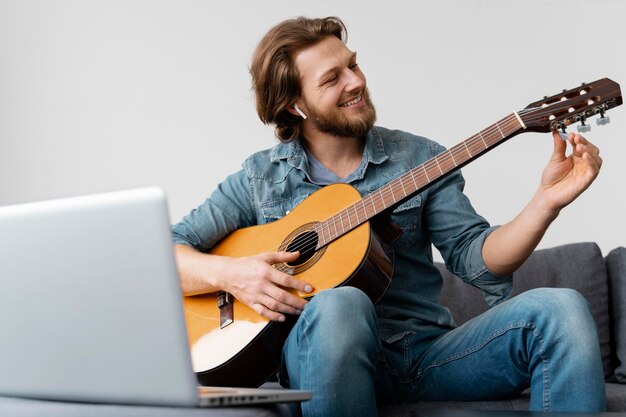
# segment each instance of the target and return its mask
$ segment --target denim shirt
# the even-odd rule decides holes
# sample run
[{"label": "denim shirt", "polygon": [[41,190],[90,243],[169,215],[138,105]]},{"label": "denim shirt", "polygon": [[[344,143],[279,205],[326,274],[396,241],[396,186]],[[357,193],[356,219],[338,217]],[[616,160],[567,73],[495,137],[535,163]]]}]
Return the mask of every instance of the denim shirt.
[{"label": "denim shirt", "polygon": [[[488,304],[492,306],[508,298],[512,288],[511,276],[501,277],[489,272],[482,258],[482,248],[485,238],[495,229],[476,213],[463,191],[464,181],[461,172],[457,171],[399,205],[391,212],[391,220],[404,231],[394,243],[394,272],[390,287],[376,306],[379,322],[380,337],[387,342],[393,342],[408,334],[435,334],[443,332],[455,326],[448,309],[438,303],[443,280],[433,263],[432,244],[439,250],[449,270],[466,282],[481,289]],[[285,144],[279,144],[270,149],[253,154],[243,164],[243,169],[225,179],[208,199],[172,227],[174,243],[189,245],[202,252],[207,252],[226,235],[239,228],[271,222],[283,217],[306,198],[324,185],[313,182],[309,173],[306,153],[298,140]],[[374,127],[367,135],[361,164],[347,181],[365,196],[443,151],[444,147],[428,139],[400,131]]]}]

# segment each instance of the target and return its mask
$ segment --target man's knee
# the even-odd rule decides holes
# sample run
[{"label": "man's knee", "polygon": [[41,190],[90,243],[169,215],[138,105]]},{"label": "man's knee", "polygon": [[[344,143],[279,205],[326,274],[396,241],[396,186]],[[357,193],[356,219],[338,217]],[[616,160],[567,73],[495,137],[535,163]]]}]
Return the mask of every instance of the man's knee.
[{"label": "man's knee", "polygon": [[559,316],[562,315],[569,316],[582,314],[589,315],[590,311],[588,301],[577,290],[566,288],[537,288],[524,292],[518,296],[523,303],[527,305],[530,310],[540,313]]},{"label": "man's knee", "polygon": [[375,340],[378,336],[377,322],[375,310],[373,304],[364,292],[356,288],[345,286],[323,291],[314,296],[304,309],[301,319],[309,331],[313,331],[331,339],[334,344],[344,340],[348,343],[354,343],[359,339],[370,339]]},{"label": "man's knee", "polygon": [[356,310],[366,312],[373,311],[373,304],[364,292],[354,287],[344,286],[323,291],[314,296],[307,306],[307,308],[317,308],[326,311],[336,311],[345,314],[344,310],[351,311]]},{"label": "man's knee", "polygon": [[565,288],[540,288],[527,291],[519,295],[522,307],[527,309],[531,319],[538,327],[562,338],[579,338],[583,335],[592,338],[597,337],[595,324],[588,301],[576,290]]}]

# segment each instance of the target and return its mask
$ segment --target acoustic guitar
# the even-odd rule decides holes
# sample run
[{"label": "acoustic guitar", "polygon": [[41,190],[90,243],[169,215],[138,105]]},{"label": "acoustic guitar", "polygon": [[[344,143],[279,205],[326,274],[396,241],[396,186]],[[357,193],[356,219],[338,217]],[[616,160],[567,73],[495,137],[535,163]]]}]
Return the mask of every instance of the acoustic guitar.
[{"label": "acoustic guitar", "polygon": [[[273,265],[278,269],[311,283],[316,290],[311,294],[293,293],[307,299],[326,289],[348,285],[360,288],[375,302],[383,295],[390,283],[393,270],[392,254],[389,243],[393,236],[378,220],[400,203],[518,134],[525,132],[550,132],[580,122],[579,130],[584,129],[589,118],[596,116],[598,124],[608,123],[606,111],[622,104],[620,86],[612,80],[604,78],[531,103],[521,111],[512,113],[464,141],[441,153],[364,197],[352,186],[345,184],[329,185],[312,194],[285,217],[272,223],[239,229],[222,240],[211,250],[211,254],[240,257],[271,251],[300,251],[300,256],[296,261]],[[184,296],[184,306],[193,365],[200,384],[223,386],[259,386],[279,370],[282,347],[297,317],[291,317],[285,322],[271,322],[226,292]]]}]

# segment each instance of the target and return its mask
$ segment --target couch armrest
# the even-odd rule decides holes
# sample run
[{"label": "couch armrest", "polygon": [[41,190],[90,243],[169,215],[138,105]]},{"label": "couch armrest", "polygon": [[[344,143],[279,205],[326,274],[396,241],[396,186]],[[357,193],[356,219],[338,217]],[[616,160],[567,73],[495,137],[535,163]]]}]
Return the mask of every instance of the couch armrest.
[{"label": "couch armrest", "polygon": [[605,259],[607,268],[610,294],[610,302],[612,339],[615,353],[614,359],[615,363],[615,381],[622,383],[626,383],[626,248],[620,247],[611,251]]}]

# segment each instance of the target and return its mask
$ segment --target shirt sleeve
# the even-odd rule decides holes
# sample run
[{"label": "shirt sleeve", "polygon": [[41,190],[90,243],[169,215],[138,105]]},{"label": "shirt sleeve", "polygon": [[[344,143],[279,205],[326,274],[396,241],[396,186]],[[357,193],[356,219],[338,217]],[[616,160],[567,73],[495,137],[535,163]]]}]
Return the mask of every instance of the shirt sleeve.
[{"label": "shirt sleeve", "polygon": [[207,252],[218,242],[233,231],[243,227],[252,226],[255,222],[255,212],[250,191],[250,183],[248,178],[242,170],[226,178],[209,197],[198,207],[194,209],[179,222],[171,227],[172,235],[174,243],[191,246],[200,251]]},{"label": "shirt sleeve", "polygon": [[509,298],[512,290],[512,276],[499,276],[491,273],[486,266],[482,256],[482,249],[485,238],[499,226],[490,226],[486,219],[476,213],[468,198],[463,192],[465,182],[461,173],[457,171],[434,185],[429,191],[425,207],[426,213],[426,226],[433,244],[440,252],[445,262],[447,269],[465,282],[482,290],[486,302],[491,307]]}]

